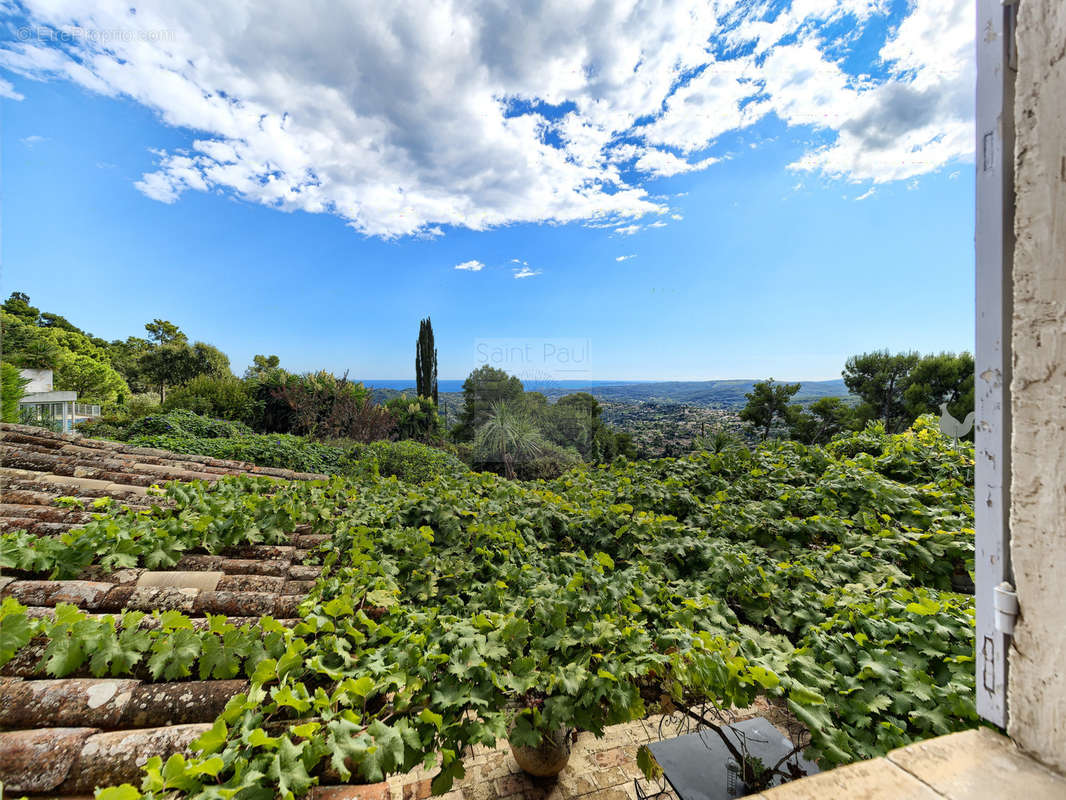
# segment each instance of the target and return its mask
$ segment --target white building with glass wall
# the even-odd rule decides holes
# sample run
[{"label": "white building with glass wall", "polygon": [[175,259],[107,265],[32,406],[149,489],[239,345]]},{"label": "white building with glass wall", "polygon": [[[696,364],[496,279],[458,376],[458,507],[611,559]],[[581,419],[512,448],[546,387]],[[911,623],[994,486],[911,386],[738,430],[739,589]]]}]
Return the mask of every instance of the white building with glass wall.
[{"label": "white building with glass wall", "polygon": [[25,393],[19,403],[20,418],[28,424],[44,424],[48,426],[56,425],[64,432],[72,432],[78,423],[100,416],[100,405],[78,403],[76,391],[55,391],[52,369],[20,369],[21,376],[30,382],[24,388]]}]

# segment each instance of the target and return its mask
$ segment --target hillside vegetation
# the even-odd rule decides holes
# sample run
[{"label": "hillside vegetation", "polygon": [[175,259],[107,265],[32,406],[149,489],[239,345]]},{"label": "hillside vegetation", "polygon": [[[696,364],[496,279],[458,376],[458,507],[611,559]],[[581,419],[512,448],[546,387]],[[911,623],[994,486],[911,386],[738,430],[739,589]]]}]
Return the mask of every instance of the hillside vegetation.
[{"label": "hillside vegetation", "polygon": [[[661,460],[580,467],[553,481],[520,482],[472,471],[439,476],[420,485],[374,475],[292,485],[245,477],[166,489],[177,508],[133,515],[117,510],[59,539],[32,539],[16,532],[0,535],[0,566],[38,575],[72,575],[92,563],[108,568],[173,565],[183,551],[214,551],[252,541],[282,542],[298,524],[333,537],[311,559],[327,566],[290,630],[264,619],[261,632],[218,624],[196,631],[178,612],[167,612],[158,631],[136,631],[136,619],[93,618],[65,606],[54,621],[28,618],[17,602],[4,601],[2,662],[39,636],[49,641],[39,669],[57,677],[87,668],[96,676],[148,673],[151,678],[248,676],[251,688],[233,699],[192,756],[149,761],[142,790],[155,798],[173,790],[194,797],[291,797],[305,793],[325,768],[373,782],[421,763],[436,764],[435,792],[445,792],[463,771],[460,753],[470,743],[536,744],[542,732],[566,725],[592,731],[660,709],[747,705],[760,693],[779,699],[811,732],[810,752],[826,766],[878,755],[907,742],[975,725],[973,599],[951,591],[953,573],[973,569],[973,445],[950,442],[926,416],[902,434],[888,435],[877,424],[821,447],[783,441]],[[129,800],[140,793],[128,786],[101,797]]]},{"label": "hillside vegetation", "polygon": [[[652,381],[591,386],[583,390],[604,401],[621,402],[655,402],[739,409],[747,403],[747,393],[751,392],[757,380],[724,380],[692,381]],[[806,403],[825,397],[847,397],[850,391],[842,379],[819,381],[802,381],[800,389],[794,398],[795,402]],[[552,397],[566,392],[545,390],[545,394]]]}]

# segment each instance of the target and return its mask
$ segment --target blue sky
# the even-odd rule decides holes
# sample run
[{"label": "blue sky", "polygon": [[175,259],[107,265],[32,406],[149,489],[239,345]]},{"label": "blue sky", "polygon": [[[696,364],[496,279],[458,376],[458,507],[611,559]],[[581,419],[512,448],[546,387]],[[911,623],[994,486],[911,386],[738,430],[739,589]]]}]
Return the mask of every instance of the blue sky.
[{"label": "blue sky", "polygon": [[[379,76],[355,64],[345,82],[336,77],[337,62],[292,42],[277,43],[276,74],[262,74],[247,60],[259,28],[215,46],[191,36],[193,9],[137,10],[136,27],[169,32],[167,41],[113,42],[82,36],[48,40],[39,30],[65,30],[54,12],[23,5],[9,18],[0,56],[2,108],[3,291],[26,290],[36,304],[108,339],[141,334],[145,321],[162,316],[227,352],[238,374],[256,353],[276,353],[290,370],[327,369],[362,378],[408,377],[419,318],[432,314],[443,377],[460,378],[478,363],[477,342],[588,342],[584,376],[593,379],[836,378],[847,355],[875,348],[937,350],[973,349],[973,235],[972,94],[967,3],[953,16],[940,5],[856,3],[852,14],[810,1],[800,4],[721,13],[693,43],[690,22],[660,29],[655,49],[620,18],[610,58],[632,32],[634,67],[588,56],[583,72],[517,62],[535,56],[536,44],[441,50],[435,63],[420,36],[434,36],[392,19],[398,58],[414,59],[402,76],[385,64]],[[474,7],[448,23],[461,33],[473,19],[493,42],[510,41],[491,13]],[[118,8],[102,4],[92,30],[116,31]],[[643,67],[670,46],[685,57],[667,58],[640,81]],[[495,120],[485,97],[516,96]],[[599,42],[591,33],[572,48],[594,54]],[[315,34],[278,22],[296,40]],[[545,48],[559,37],[544,21]]]}]

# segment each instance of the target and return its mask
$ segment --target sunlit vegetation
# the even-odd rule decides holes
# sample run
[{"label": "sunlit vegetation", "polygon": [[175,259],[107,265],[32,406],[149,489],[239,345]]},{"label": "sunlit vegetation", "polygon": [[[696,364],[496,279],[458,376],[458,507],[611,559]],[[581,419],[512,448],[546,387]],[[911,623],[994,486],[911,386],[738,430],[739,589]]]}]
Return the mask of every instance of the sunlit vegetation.
[{"label": "sunlit vegetation", "polygon": [[176,611],[162,614],[158,631],[139,631],[135,615],[95,617],[61,606],[54,619],[32,619],[12,600],[4,602],[0,661],[35,643],[45,646],[39,669],[47,675],[136,675],[150,680],[246,676],[251,688],[234,698],[191,755],[147,762],[143,785],[106,796],[271,797],[302,795],[328,767],[345,779],[374,781],[424,762],[435,766],[434,791],[444,792],[463,771],[461,752],[470,743],[536,743],[543,732],[565,726],[594,732],[664,707],[744,706],[763,693],[783,704],[811,732],[810,753],[827,766],[876,755],[910,741],[974,725],[973,599],[952,590],[953,575],[973,568],[973,446],[945,438],[928,417],[908,430],[892,436],[876,425],[821,446],[773,440],[752,449],[723,442],[682,458],[579,467],[550,482],[524,482],[459,470],[411,482],[371,474],[304,483],[228,477],[214,486],[173,484],[165,490],[176,505],[147,514],[102,508],[99,520],[54,539],[0,534],[0,566],[43,577],[73,575],[87,566],[166,568],[187,552],[214,552],[252,542],[282,542],[299,526],[332,538],[308,559],[326,567],[290,629],[264,618],[255,629],[236,629],[219,619],[200,631]]}]

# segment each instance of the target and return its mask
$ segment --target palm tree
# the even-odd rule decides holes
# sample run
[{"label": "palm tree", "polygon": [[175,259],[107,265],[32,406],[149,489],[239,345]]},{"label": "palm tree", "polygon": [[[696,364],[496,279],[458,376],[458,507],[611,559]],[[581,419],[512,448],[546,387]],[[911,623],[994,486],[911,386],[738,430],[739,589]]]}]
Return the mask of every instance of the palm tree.
[{"label": "palm tree", "polygon": [[501,401],[492,405],[490,415],[477,431],[474,443],[475,458],[479,463],[503,465],[505,477],[513,480],[516,476],[514,467],[516,463],[533,459],[540,455],[546,445],[543,435],[537,428],[531,416],[523,410]]},{"label": "palm tree", "polygon": [[693,448],[716,454],[720,454],[745,447],[744,442],[734,434],[721,428],[716,428],[707,434],[696,437]]}]

